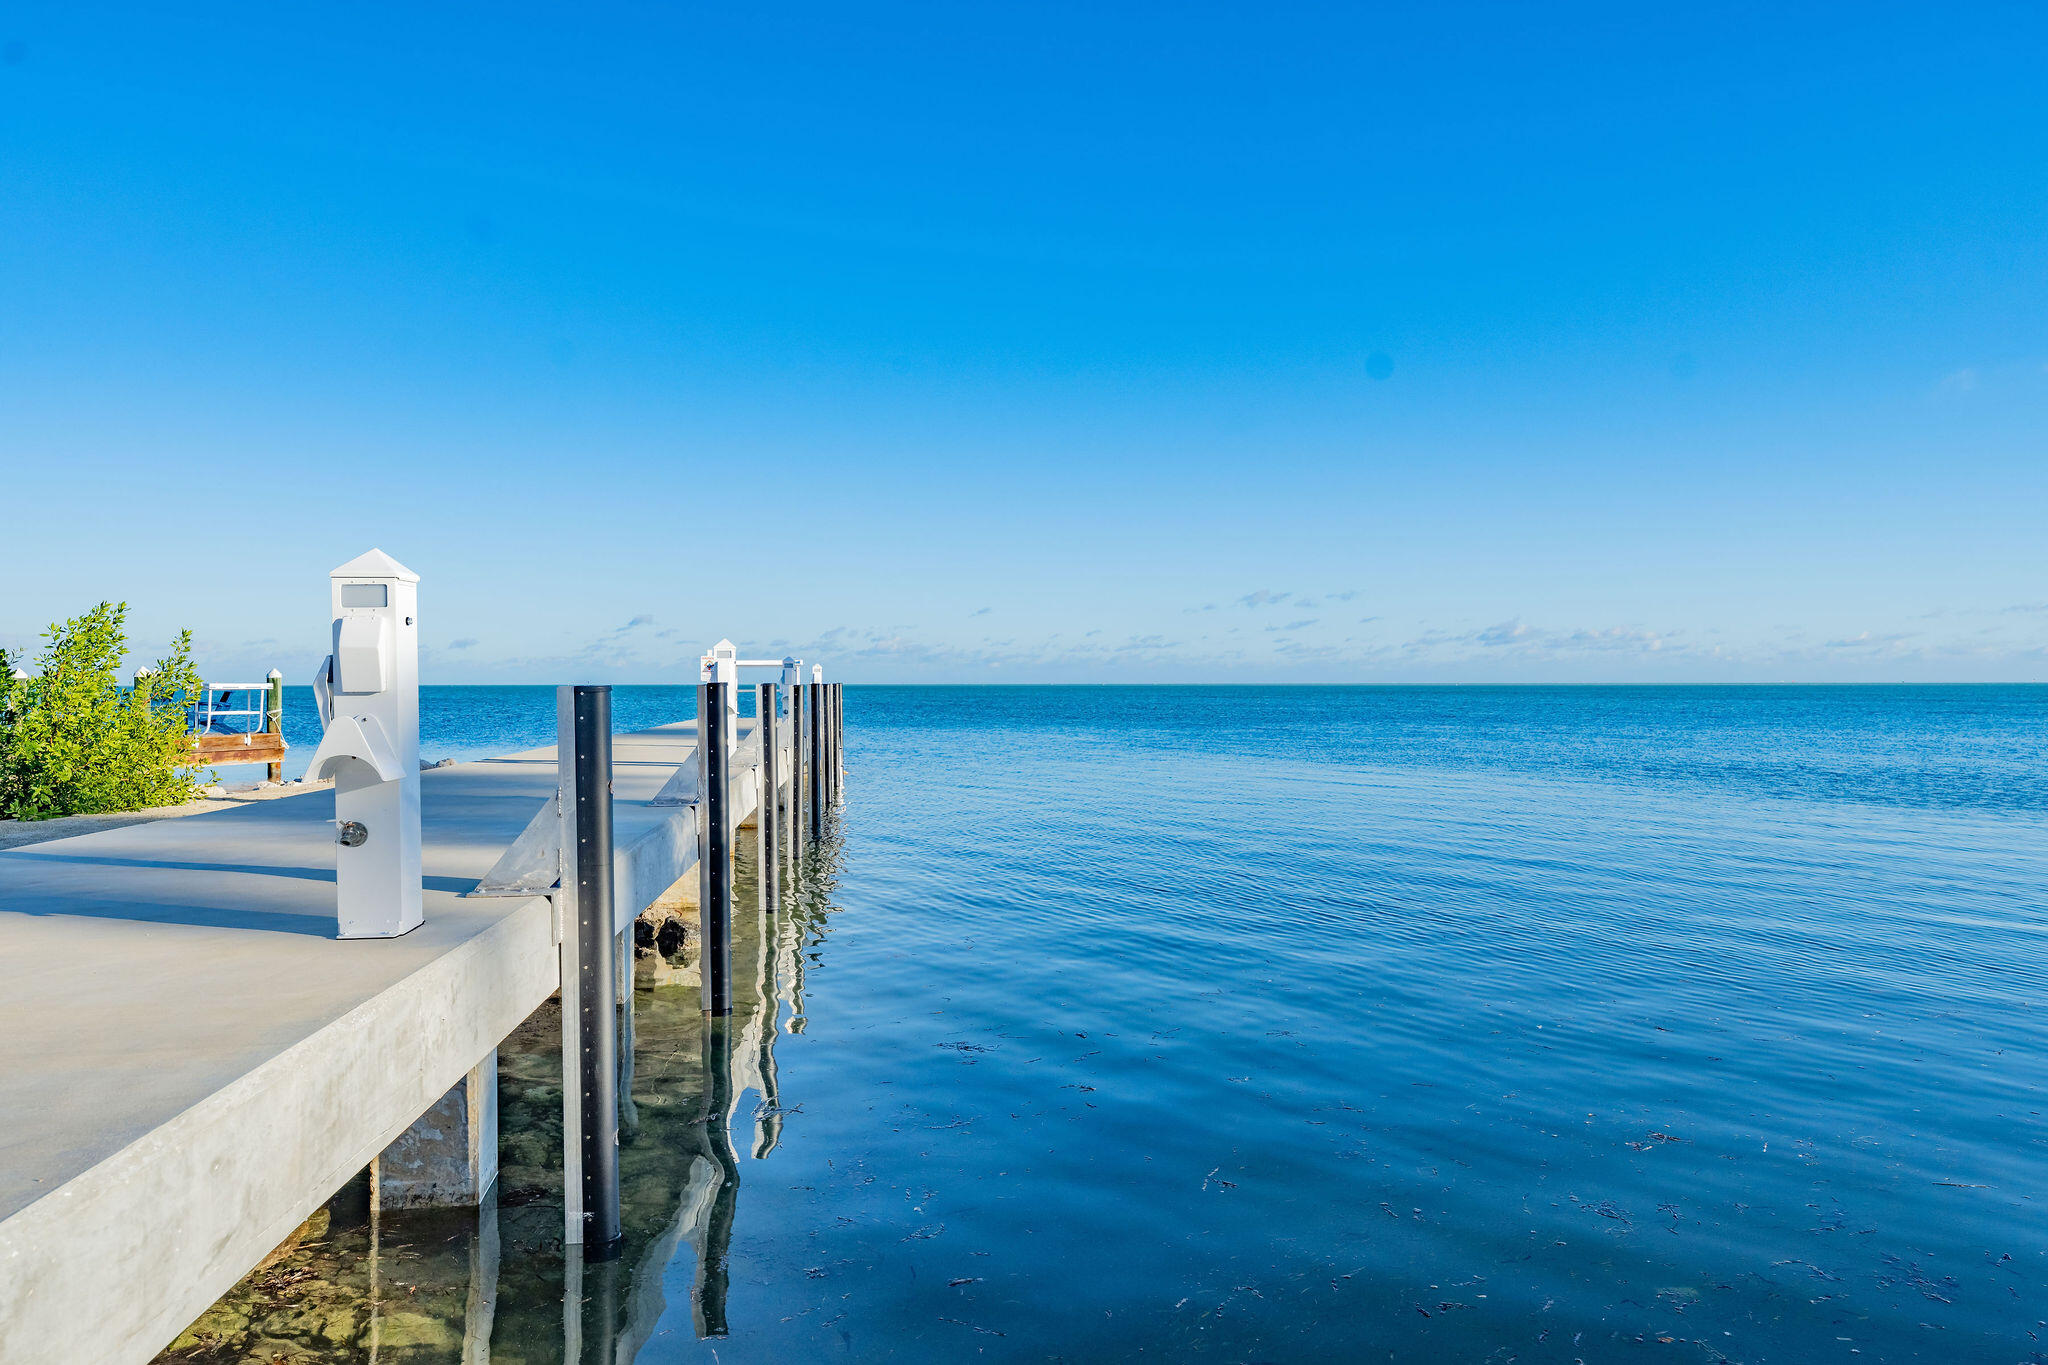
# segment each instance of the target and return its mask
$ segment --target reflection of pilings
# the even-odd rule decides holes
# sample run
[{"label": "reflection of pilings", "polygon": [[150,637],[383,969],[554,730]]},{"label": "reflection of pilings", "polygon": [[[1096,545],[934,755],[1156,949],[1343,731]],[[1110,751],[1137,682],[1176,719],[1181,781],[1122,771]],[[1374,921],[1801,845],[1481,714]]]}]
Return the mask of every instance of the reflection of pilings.
[{"label": "reflection of pilings", "polygon": [[761,1097],[752,1152],[754,1159],[764,1159],[777,1145],[782,1125],[774,1045],[777,1036],[778,1012],[775,985],[779,915],[766,910],[760,917],[756,947],[755,1008],[747,1026],[750,1031],[747,1041],[753,1060],[753,1081]]},{"label": "reflection of pilings", "polygon": [[381,1180],[377,1162],[373,1160],[370,1173],[368,1280],[368,1331],[369,1361],[375,1365],[379,1358],[381,1339],[381,1202],[377,1195]]},{"label": "reflection of pilings", "polygon": [[729,1275],[728,1260],[739,1182],[737,1161],[730,1137],[730,1118],[733,1101],[731,1077],[731,1019],[709,1016],[703,1033],[704,1097],[696,1137],[703,1159],[693,1170],[693,1185],[701,1170],[711,1186],[701,1204],[689,1239],[697,1252],[698,1275],[693,1294],[693,1321],[700,1339],[728,1335],[726,1309]]},{"label": "reflection of pilings", "polygon": [[565,1249],[563,1297],[563,1359],[566,1365],[578,1365],[582,1360],[584,1282],[584,1266],[582,1257],[576,1248],[572,1246]]},{"label": "reflection of pilings", "polygon": [[[686,1231],[692,1204],[686,1183],[685,1192],[671,1221],[658,1237],[647,1246],[630,1278],[617,1355],[620,1362],[631,1362],[654,1335],[666,1310],[665,1273],[674,1261]],[[692,1166],[703,1163],[693,1158]]]},{"label": "reflection of pilings", "polygon": [[[749,1085],[760,1090],[769,1109],[774,1103],[775,974],[781,950],[774,927],[780,916],[769,912],[735,924],[736,958],[754,963],[753,1008],[740,1010],[731,1021],[719,1020],[725,1038],[700,1035],[700,1091],[678,1154],[685,1162],[676,1209],[665,1228],[635,1252],[636,1265],[624,1275],[613,1365],[630,1365],[662,1326],[667,1309],[667,1277],[686,1242],[698,1270],[691,1292],[692,1321],[709,1337],[725,1332],[726,1260],[737,1207],[738,1167],[730,1136],[741,1094]],[[736,884],[743,889],[747,870],[744,860],[736,872]],[[748,931],[758,934],[749,957],[744,940]]]},{"label": "reflection of pilings", "polygon": [[638,1137],[640,1121],[636,1103],[633,1099],[635,1029],[635,949],[632,929],[628,928],[620,937],[619,947],[621,974],[619,997],[620,1042],[619,1047],[617,1097],[620,1135],[624,1141]]},{"label": "reflection of pilings", "polygon": [[[748,1087],[760,1092],[752,1155],[762,1159],[778,1145],[782,1124],[775,1038],[787,1016],[789,1032],[801,1031],[805,971],[830,927],[826,917],[834,887],[837,846],[830,839],[809,851],[776,905],[734,924],[734,966],[755,968],[751,1003],[742,995],[737,1015],[702,1017],[700,1041],[701,1091],[688,1131],[671,1149],[684,1164],[678,1206],[668,1227],[635,1248],[632,1269],[565,1258],[564,1360],[595,1365],[630,1365],[667,1320],[668,1275],[687,1244],[697,1271],[691,1289],[691,1322],[701,1338],[728,1336],[729,1251],[736,1223],[740,1173],[733,1133],[738,1107]],[[735,868],[737,890],[744,893],[748,857]],[[744,942],[750,925],[757,938],[751,946]],[[802,809],[790,790],[792,816]]]},{"label": "reflection of pilings", "polygon": [[478,1207],[478,1227],[470,1249],[470,1281],[463,1322],[462,1365],[489,1365],[497,1299],[501,1245],[497,1191],[493,1188]]},{"label": "reflection of pilings", "polygon": [[790,910],[777,924],[775,951],[777,962],[774,985],[778,1003],[776,1021],[781,1027],[781,1010],[786,1007],[789,1021],[786,1027],[791,1034],[802,1032],[802,998],[804,965],[802,932],[792,903]]},{"label": "reflection of pilings", "polygon": [[785,892],[778,926],[779,952],[777,990],[790,1011],[785,1030],[793,1035],[803,1032],[805,1019],[804,998],[807,951],[825,938],[832,898],[837,890],[837,861],[841,850],[836,812],[828,816]]},{"label": "reflection of pilings", "polygon": [[591,1365],[615,1365],[618,1360],[620,1278],[623,1272],[622,1263],[615,1258],[591,1266],[585,1271],[585,1312],[587,1318],[586,1339]]},{"label": "reflection of pilings", "polygon": [[809,949],[823,940],[826,924],[823,911],[831,892],[829,849],[813,846],[802,865],[802,876],[790,887],[777,923],[777,964],[775,988],[781,1005],[787,1007],[787,1021],[783,1026],[791,1035],[803,1033],[806,1021],[805,990]]},{"label": "reflection of pilings", "polygon": [[565,1261],[563,1328],[565,1365],[614,1365],[621,1358],[619,1296],[621,1265],[616,1259],[586,1264],[572,1247]]}]

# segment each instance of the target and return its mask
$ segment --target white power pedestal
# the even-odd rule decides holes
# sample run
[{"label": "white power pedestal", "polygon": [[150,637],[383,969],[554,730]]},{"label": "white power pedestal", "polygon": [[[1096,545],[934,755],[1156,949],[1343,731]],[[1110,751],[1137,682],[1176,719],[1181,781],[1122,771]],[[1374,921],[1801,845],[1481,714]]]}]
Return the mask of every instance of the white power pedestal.
[{"label": "white power pedestal", "polygon": [[338,938],[396,938],[423,923],[418,718],[417,575],[375,548],[331,572],[333,650],[314,680],[325,731],[309,767],[309,779],[335,778]]}]

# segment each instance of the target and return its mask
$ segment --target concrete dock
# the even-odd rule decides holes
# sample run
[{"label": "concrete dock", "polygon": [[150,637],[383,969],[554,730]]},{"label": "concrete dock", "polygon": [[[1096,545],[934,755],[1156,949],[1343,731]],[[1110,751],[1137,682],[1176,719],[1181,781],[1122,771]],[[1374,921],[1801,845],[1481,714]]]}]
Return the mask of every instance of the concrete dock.
[{"label": "concrete dock", "polygon": [[[396,940],[336,940],[334,796],[324,790],[217,813],[138,825],[0,852],[0,1363],[146,1361],[471,1073],[492,1060],[497,1044],[559,987],[561,927],[546,895],[468,896],[557,793],[558,765],[553,747],[426,772],[421,786],[426,923]],[[681,723],[614,740],[615,887],[623,925],[697,862],[696,805],[653,804],[665,784],[696,762],[695,725]],[[744,820],[758,803],[758,784],[744,768],[733,783],[735,814]]]}]

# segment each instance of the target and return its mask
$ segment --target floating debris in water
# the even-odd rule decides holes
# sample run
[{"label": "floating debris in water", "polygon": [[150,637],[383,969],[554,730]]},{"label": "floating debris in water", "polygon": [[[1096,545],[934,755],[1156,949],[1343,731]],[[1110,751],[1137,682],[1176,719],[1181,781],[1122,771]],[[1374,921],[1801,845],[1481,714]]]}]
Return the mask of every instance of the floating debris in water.
[{"label": "floating debris in water", "polygon": [[1625,1145],[1637,1151],[1648,1151],[1658,1144],[1670,1144],[1681,1143],[1685,1140],[1660,1131],[1648,1133],[1643,1141],[1628,1141]]},{"label": "floating debris in water", "polygon": [[1006,1335],[1003,1331],[983,1327],[957,1319],[941,1317],[939,1321],[962,1326],[978,1333],[1002,1337]]}]

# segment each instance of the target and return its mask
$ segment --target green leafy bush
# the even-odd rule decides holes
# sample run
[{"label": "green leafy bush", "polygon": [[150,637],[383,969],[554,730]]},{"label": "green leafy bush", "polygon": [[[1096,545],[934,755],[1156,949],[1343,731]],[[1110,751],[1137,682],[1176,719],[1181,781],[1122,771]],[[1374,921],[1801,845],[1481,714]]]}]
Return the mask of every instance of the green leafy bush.
[{"label": "green leafy bush", "polygon": [[0,651],[0,815],[29,820],[72,814],[132,810],[187,801],[196,796],[198,768],[191,751],[185,709],[201,683],[191,660],[191,632],[180,632],[169,655],[131,690],[116,676],[125,652],[126,604],[102,603],[83,615],[50,628],[35,677],[19,681],[6,678],[16,663]]}]

